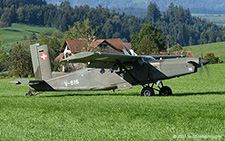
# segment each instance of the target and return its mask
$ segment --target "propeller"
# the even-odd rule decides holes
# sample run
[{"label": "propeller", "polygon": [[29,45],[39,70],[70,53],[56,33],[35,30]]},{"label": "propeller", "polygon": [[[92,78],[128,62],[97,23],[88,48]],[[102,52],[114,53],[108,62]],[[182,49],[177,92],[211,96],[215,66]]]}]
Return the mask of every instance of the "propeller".
[{"label": "propeller", "polygon": [[201,60],[200,61],[201,67],[209,63],[209,60],[208,59],[204,59],[203,57],[199,59]]},{"label": "propeller", "polygon": [[206,70],[208,77],[210,77],[210,75],[208,67],[209,66],[205,65],[209,63],[209,60],[208,59],[204,59],[203,57],[203,53],[201,49],[201,58],[199,58],[200,68],[200,75],[202,79],[203,67],[203,65]]}]

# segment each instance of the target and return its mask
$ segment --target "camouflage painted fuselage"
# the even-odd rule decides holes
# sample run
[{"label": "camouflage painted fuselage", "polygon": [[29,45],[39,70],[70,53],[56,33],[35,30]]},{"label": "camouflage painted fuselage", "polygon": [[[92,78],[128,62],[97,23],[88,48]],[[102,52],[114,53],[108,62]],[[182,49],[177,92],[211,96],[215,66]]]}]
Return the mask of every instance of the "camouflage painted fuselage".
[{"label": "camouflage painted fuselage", "polygon": [[[120,90],[130,88],[134,85],[143,85],[146,89],[145,84],[155,83],[160,80],[168,79],[197,72],[197,68],[201,67],[209,62],[209,61],[199,57],[193,57],[175,58],[178,56],[139,56],[111,54],[106,53],[94,52],[82,52],[68,57],[63,60],[64,62],[77,63],[83,62],[88,64],[88,68],[69,73],[58,73],[52,72],[50,62],[48,47],[47,45],[34,44],[30,46],[33,66],[33,70],[35,75],[36,80],[26,80],[22,79],[14,81],[11,83],[22,84],[26,84],[30,83],[30,90],[32,91],[74,91],[97,90],[103,90],[116,89]],[[165,93],[165,88],[160,88],[162,94]],[[146,90],[145,94],[149,94],[148,90]],[[172,91],[168,90],[166,92],[170,92],[172,95]],[[30,91],[29,91],[28,95],[31,95]]]},{"label": "camouflage painted fuselage", "polygon": [[145,84],[157,82],[158,80],[162,80],[177,77],[188,74],[193,73],[197,71],[197,66],[199,63],[199,57],[193,58],[182,58],[176,59],[156,60],[152,60],[147,62],[143,62],[137,61],[129,64],[128,70],[116,70],[112,71],[111,69],[103,69],[105,70],[100,69],[88,68],[69,73],[64,73],[60,76],[54,77],[43,82],[38,84],[30,85],[31,88],[36,91],[67,91],[102,90],[116,89],[120,90],[130,88],[134,85],[138,85],[139,84],[143,85]]}]

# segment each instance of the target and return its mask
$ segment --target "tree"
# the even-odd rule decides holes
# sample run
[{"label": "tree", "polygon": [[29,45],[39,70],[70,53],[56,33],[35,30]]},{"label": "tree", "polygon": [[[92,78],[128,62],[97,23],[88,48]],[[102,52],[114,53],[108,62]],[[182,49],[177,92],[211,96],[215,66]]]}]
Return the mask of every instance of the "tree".
[{"label": "tree", "polygon": [[7,70],[7,63],[6,58],[7,56],[4,50],[0,52],[0,72]]},{"label": "tree", "polygon": [[[4,39],[5,40],[3,36],[0,36],[0,46],[4,43]],[[1,35],[1,31],[0,33]]]},{"label": "tree", "polygon": [[41,32],[41,33],[37,35],[38,40],[41,45],[47,44],[49,39],[48,38],[48,37],[45,32]]},{"label": "tree", "polygon": [[[164,41],[165,38],[161,32],[162,31],[158,28],[154,28],[151,24],[145,24],[142,28],[139,33],[133,34],[131,34],[131,43],[134,50],[137,51],[140,46],[140,45],[144,44],[146,45],[147,40],[151,40],[151,43],[154,43],[155,45],[151,46],[152,45],[147,45],[151,48],[151,47],[155,47],[154,48],[148,50],[155,50],[155,51],[151,53],[156,53],[156,51],[155,46],[156,45],[157,47],[159,52],[160,51],[164,51],[166,46],[165,42]],[[150,41],[149,42],[150,44]]]},{"label": "tree", "polygon": [[16,12],[17,16],[17,22],[22,23],[24,22],[25,18],[25,11],[23,7],[19,7]]},{"label": "tree", "polygon": [[[4,50],[1,50],[0,53],[0,71],[2,71],[6,69],[7,67],[6,58],[6,54]],[[4,39],[1,35],[0,38],[0,46],[4,43]],[[0,32],[0,34],[1,34],[1,33]]]},{"label": "tree", "polygon": [[61,47],[60,40],[60,35],[56,33],[54,33],[51,35],[52,36],[48,38],[48,42],[47,45],[48,43],[50,57],[52,70],[55,71],[59,71],[60,69],[60,64],[58,60],[55,60],[56,57],[60,54],[61,50],[60,51]]},{"label": "tree", "polygon": [[54,33],[50,36],[48,36],[44,33],[46,32],[42,32],[36,37],[39,39],[37,39],[40,44],[40,45],[44,45],[47,44],[49,48],[49,52],[50,56],[51,66],[53,71],[58,71],[60,67],[59,64],[60,66],[59,62],[54,59],[60,54],[61,44],[60,39],[61,41],[61,37],[58,33]]},{"label": "tree", "polygon": [[104,25],[102,29],[102,31],[105,35],[105,38],[109,38],[113,36],[113,25],[112,25],[110,20],[108,20]]},{"label": "tree", "polygon": [[5,11],[1,16],[1,17],[0,21],[4,23],[5,26],[11,26],[12,22],[11,21],[11,16],[10,9],[8,8],[6,8]]},{"label": "tree", "polygon": [[30,41],[35,40],[37,40],[37,36],[36,36],[35,32],[32,32],[29,38]]},{"label": "tree", "polygon": [[[163,12],[159,10],[157,4],[151,2],[148,7],[146,17],[142,18],[137,17],[123,13],[119,13],[114,11],[110,12],[109,8],[104,8],[100,6],[93,8],[86,5],[78,7],[72,8],[68,2],[63,2],[61,6],[57,6],[52,4],[46,4],[46,1],[42,0],[4,0],[0,2],[0,27],[9,26],[13,23],[19,23],[40,26],[45,26],[54,27],[64,32],[68,30],[68,24],[72,29],[75,23],[79,21],[83,28],[84,23],[85,19],[91,19],[86,23],[91,23],[89,26],[93,29],[98,26],[100,27],[96,32],[97,36],[103,38],[112,38],[116,37],[125,38],[130,42],[130,34],[133,33],[139,32],[143,25],[144,24],[152,24],[154,28],[160,28],[164,36],[170,35],[170,44],[174,45],[178,43],[183,46],[193,45],[206,43],[218,41],[225,41],[224,31],[225,33],[225,27],[221,25],[217,25],[195,17],[192,17],[190,10],[188,8],[186,9],[181,6],[175,6],[172,2],[167,10]],[[84,37],[75,37],[78,38],[86,38]]]},{"label": "tree", "polygon": [[82,38],[87,40],[89,44],[95,37],[95,34],[99,28],[97,25],[95,28],[91,26],[93,25],[92,22],[88,19],[87,19],[82,22],[75,22],[73,27],[69,26],[69,30],[65,32],[64,37],[64,42],[65,40],[74,39],[72,40]]},{"label": "tree", "polygon": [[155,43],[153,38],[151,37],[145,36],[141,41],[137,50],[137,54],[146,55],[151,55],[149,54],[154,55],[159,54],[159,49],[156,43]]},{"label": "tree", "polygon": [[28,46],[30,46],[24,42],[16,42],[11,45],[15,47],[9,52],[8,60],[9,68],[9,73],[12,75],[22,77],[26,77],[31,74],[32,74],[32,65],[31,58]]},{"label": "tree", "polygon": [[182,55],[180,54],[185,55],[186,55],[186,48],[183,48],[180,44],[176,43],[178,44],[171,46],[173,47],[168,48],[170,49],[168,50],[170,55],[174,54],[175,55]]},{"label": "tree", "polygon": [[161,16],[161,12],[160,12],[159,8],[156,3],[153,3],[151,1],[148,7],[147,16],[145,18],[145,22],[148,23],[152,24],[153,25],[160,20]]}]

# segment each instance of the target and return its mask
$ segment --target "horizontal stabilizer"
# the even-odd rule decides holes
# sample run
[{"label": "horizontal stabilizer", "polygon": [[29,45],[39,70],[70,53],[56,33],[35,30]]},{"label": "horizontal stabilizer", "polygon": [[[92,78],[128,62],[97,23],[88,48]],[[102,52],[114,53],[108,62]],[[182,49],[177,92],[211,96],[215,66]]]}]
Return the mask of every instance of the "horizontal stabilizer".
[{"label": "horizontal stabilizer", "polygon": [[21,84],[24,85],[22,84],[35,83],[40,83],[45,81],[43,80],[33,80],[23,79],[19,79],[14,81],[8,81],[11,83],[17,84]]}]

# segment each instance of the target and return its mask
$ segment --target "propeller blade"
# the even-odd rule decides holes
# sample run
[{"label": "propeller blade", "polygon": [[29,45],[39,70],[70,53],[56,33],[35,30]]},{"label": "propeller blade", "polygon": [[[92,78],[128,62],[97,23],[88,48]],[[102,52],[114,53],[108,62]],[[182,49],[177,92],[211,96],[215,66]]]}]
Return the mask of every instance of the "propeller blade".
[{"label": "propeller blade", "polygon": [[208,65],[204,66],[206,70],[208,78],[209,76],[210,78],[210,72],[208,66],[206,66]]},{"label": "propeller blade", "polygon": [[203,67],[202,65],[199,69],[199,74],[200,80],[202,80],[203,68]]},{"label": "propeller blade", "polygon": [[209,66],[205,65],[209,63],[209,60],[208,59],[204,59],[203,57],[203,53],[202,48],[200,48],[201,52],[201,56],[199,61],[200,69],[199,74],[200,72],[200,77],[202,80],[203,69],[203,65],[206,70],[208,77],[210,77],[210,75],[208,67]]}]

